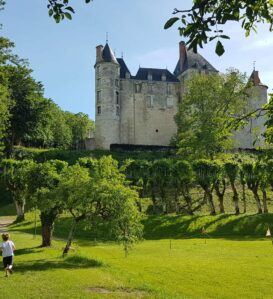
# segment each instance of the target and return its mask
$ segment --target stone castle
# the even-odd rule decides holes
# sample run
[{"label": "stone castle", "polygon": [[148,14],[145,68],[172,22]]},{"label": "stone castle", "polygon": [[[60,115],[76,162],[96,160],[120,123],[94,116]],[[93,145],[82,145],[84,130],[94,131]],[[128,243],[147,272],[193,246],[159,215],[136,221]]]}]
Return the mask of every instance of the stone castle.
[{"label": "stone castle", "polygon": [[[218,72],[206,59],[199,54],[187,49],[184,42],[179,42],[179,56],[177,64],[173,73],[166,69],[144,68],[139,68],[135,76],[131,74],[123,58],[116,58],[108,44],[104,46],[100,45],[96,47],[95,80],[95,106],[96,110],[95,123],[95,138],[92,143],[91,147],[99,149],[109,149],[112,144],[169,146],[171,138],[176,134],[177,129],[174,117],[178,111],[179,104],[183,99],[185,80],[194,72],[209,74]],[[241,148],[253,148],[253,143],[258,137],[254,136],[252,128],[260,128],[257,145],[262,145],[263,141],[259,137],[264,130],[264,118],[259,118],[252,121],[240,132],[235,135],[236,143],[236,147]],[[267,102],[267,86],[261,83],[258,72],[254,70],[250,77],[255,91],[249,102],[247,109],[258,108]]]}]

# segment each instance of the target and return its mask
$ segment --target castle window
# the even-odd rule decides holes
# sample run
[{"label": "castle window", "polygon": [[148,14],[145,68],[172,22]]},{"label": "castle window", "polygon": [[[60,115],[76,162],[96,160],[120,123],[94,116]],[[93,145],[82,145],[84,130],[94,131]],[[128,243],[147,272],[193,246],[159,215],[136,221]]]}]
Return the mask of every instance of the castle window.
[{"label": "castle window", "polygon": [[97,91],[97,101],[100,101],[101,97],[101,91]]},{"label": "castle window", "polygon": [[172,97],[168,97],[167,100],[167,107],[169,108],[173,107],[173,98]]},{"label": "castle window", "polygon": [[116,115],[118,115],[119,117],[120,113],[120,107],[118,106],[116,106]]},{"label": "castle window", "polygon": [[148,77],[147,77],[149,81],[152,81],[153,78],[151,73],[148,73]]},{"label": "castle window", "polygon": [[171,94],[171,85],[169,83],[167,86],[167,94]]},{"label": "castle window", "polygon": [[120,104],[119,101],[119,92],[116,92],[116,104],[119,105]]},{"label": "castle window", "polygon": [[141,83],[136,83],[135,86],[135,91],[136,93],[140,93],[141,91]]},{"label": "castle window", "polygon": [[128,72],[125,73],[125,78],[128,79],[130,79],[130,73]]},{"label": "castle window", "polygon": [[97,68],[97,73],[101,72],[100,71],[100,65],[98,65]]},{"label": "castle window", "polygon": [[153,106],[153,96],[147,96],[146,99],[146,104],[148,108],[152,108]]},{"label": "castle window", "polygon": [[101,113],[101,106],[97,106],[97,114],[100,115]]},{"label": "castle window", "polygon": [[97,81],[97,86],[100,86],[101,82],[101,78],[98,78]]},{"label": "castle window", "polygon": [[119,80],[117,79],[115,79],[115,86],[118,87],[119,87]]}]

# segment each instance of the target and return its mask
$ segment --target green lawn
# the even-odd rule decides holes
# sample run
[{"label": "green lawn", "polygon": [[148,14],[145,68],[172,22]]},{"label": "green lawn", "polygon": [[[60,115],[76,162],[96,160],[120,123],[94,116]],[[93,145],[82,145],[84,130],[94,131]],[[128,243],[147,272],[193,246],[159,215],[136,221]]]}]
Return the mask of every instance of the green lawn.
[{"label": "green lawn", "polygon": [[[88,230],[80,231],[74,244],[75,251],[71,251],[65,259],[60,256],[65,242],[61,240],[54,240],[52,248],[43,249],[38,247],[41,242],[39,235],[34,240],[33,233],[33,213],[27,215],[27,221],[22,225],[11,225],[10,231],[17,248],[14,270],[14,275],[9,278],[4,278],[4,273],[0,276],[1,292],[0,298],[138,298],[248,298],[273,298],[273,288],[272,278],[273,274],[273,248],[271,240],[263,238],[262,234],[268,222],[272,222],[273,215],[256,216],[201,216],[191,217],[187,216],[179,217],[175,216],[151,217],[145,220],[145,240],[136,245],[126,258],[121,246],[111,243],[94,242],[94,237]],[[69,219],[63,218],[57,222],[55,237],[63,237]],[[210,235],[206,239],[200,235],[200,229],[204,225]],[[219,236],[227,231],[233,233],[223,238]],[[248,237],[242,236],[242,232],[249,232]]]}]

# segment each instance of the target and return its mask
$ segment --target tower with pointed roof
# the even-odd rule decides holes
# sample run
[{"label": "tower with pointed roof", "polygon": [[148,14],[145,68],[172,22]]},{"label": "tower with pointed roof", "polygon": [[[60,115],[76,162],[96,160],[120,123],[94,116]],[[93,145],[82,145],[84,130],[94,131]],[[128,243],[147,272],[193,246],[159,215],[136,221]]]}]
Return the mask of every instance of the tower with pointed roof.
[{"label": "tower with pointed roof", "polygon": [[120,69],[120,65],[107,42],[104,47],[100,45],[96,48],[95,78],[96,106],[95,122],[96,126],[95,139],[97,148],[106,149],[110,148],[111,144],[120,142],[120,102],[119,91]]},{"label": "tower with pointed roof", "polygon": [[[193,73],[202,73],[206,74],[218,72],[206,59],[199,54],[187,49],[184,42],[179,42],[179,58],[173,74],[168,69],[148,68],[139,67],[135,76],[131,74],[123,58],[116,58],[107,41],[105,46],[99,45],[96,49],[96,61],[95,65],[96,91],[95,148],[104,149],[110,149],[112,145],[116,144],[133,145],[146,145],[169,146],[171,139],[177,134],[177,128],[174,118],[178,111],[180,101],[183,101],[183,95],[185,91],[185,81]],[[253,83],[250,93],[248,110],[260,107],[267,102],[267,86],[261,83],[257,71],[254,70],[249,80]],[[241,132],[234,135],[237,142],[236,148],[253,148],[253,142],[258,138],[253,134],[255,126],[261,130],[264,128],[264,117],[253,121]],[[261,139],[256,145],[262,145]]]},{"label": "tower with pointed roof", "polygon": [[[249,120],[246,124],[240,131],[235,133],[234,137],[235,141],[235,147],[237,148],[250,149],[256,147],[264,147],[264,139],[263,135],[265,131],[265,125],[266,117],[264,112],[258,111],[257,114],[260,117],[254,117]],[[250,87],[248,91],[248,101],[246,109],[246,113],[258,110],[260,108],[265,104],[267,104],[267,94],[268,86],[262,83],[259,76],[259,72],[254,68],[253,72],[249,78]]]}]

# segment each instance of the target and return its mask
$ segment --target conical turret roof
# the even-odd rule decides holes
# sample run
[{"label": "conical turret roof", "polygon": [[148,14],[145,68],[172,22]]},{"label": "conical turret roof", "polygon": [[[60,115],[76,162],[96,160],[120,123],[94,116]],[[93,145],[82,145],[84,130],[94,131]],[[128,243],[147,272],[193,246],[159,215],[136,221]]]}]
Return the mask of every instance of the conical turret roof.
[{"label": "conical turret roof", "polygon": [[102,53],[102,57],[104,62],[110,62],[118,64],[118,63],[114,54],[112,50],[109,46],[107,42],[103,49]]}]

